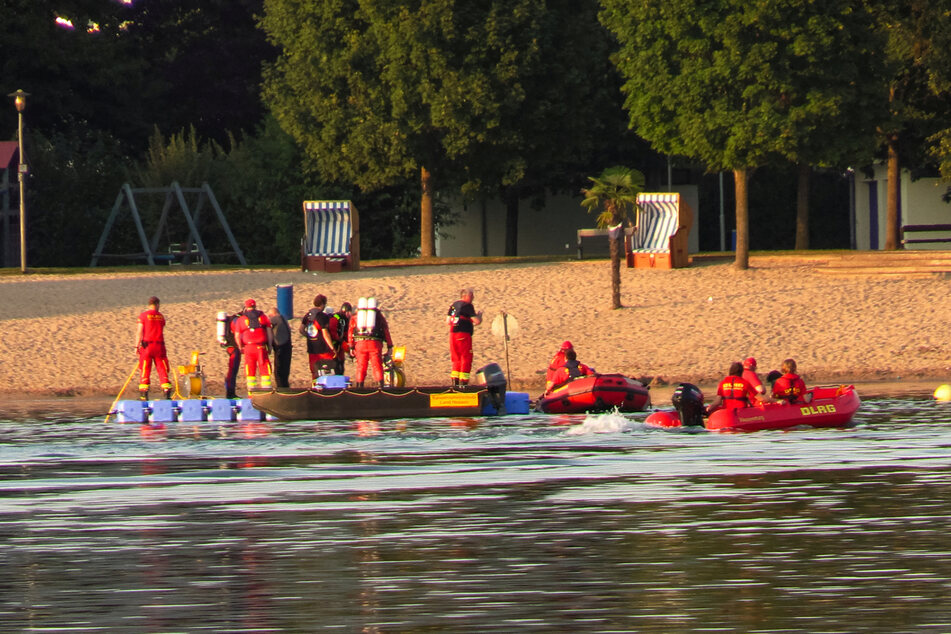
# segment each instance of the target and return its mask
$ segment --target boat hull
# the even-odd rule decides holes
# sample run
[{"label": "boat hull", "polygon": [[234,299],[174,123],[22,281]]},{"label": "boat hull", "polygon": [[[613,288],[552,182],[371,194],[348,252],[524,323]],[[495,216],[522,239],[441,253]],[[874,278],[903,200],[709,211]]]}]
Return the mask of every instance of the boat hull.
[{"label": "boat hull", "polygon": [[251,399],[255,408],[281,420],[334,420],[457,417],[481,416],[495,413],[488,391],[483,387],[452,389],[445,387],[393,387],[380,389],[370,388],[357,388],[314,390],[283,390],[255,393]]},{"label": "boat hull", "polygon": [[615,409],[622,412],[633,412],[642,411],[650,405],[649,389],[634,379],[618,374],[600,374],[580,377],[553,390],[538,401],[537,410],[547,413],[576,413],[609,411]]},{"label": "boat hull", "polygon": [[[848,425],[861,404],[861,400],[854,386],[844,386],[818,387],[807,390],[807,402],[796,404],[768,403],[750,407],[714,411],[704,423],[704,428],[714,431],[753,431],[787,429],[800,426],[823,428],[836,428]],[[657,427],[681,427],[681,422],[676,411],[660,411],[653,413],[645,420],[646,424]]]}]

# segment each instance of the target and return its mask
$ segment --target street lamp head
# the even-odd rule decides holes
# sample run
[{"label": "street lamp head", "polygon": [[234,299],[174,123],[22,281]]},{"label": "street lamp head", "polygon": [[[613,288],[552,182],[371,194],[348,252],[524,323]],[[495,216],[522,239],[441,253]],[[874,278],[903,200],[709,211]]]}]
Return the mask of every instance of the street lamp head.
[{"label": "street lamp head", "polygon": [[25,109],[26,99],[30,94],[22,90],[23,89],[18,89],[16,92],[8,94],[9,97],[13,97],[14,99],[15,106],[18,112],[22,113]]}]

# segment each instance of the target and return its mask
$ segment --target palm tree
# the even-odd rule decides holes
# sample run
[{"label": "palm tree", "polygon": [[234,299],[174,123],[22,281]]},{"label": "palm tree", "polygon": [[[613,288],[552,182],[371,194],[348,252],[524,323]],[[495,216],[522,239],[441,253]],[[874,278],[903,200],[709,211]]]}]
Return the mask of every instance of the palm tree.
[{"label": "palm tree", "polygon": [[585,197],[581,204],[590,212],[600,211],[597,221],[599,228],[609,230],[612,288],[612,308],[616,309],[621,307],[620,296],[620,264],[624,235],[623,226],[628,217],[628,209],[637,209],[636,195],[644,189],[644,177],[641,172],[621,166],[614,166],[604,170],[599,177],[589,177],[593,184],[590,188],[581,190]]}]

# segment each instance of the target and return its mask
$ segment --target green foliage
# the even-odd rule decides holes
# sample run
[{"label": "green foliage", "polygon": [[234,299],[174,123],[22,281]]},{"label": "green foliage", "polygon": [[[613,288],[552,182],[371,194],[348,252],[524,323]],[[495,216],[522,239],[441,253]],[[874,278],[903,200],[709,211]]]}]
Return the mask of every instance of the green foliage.
[{"label": "green foliage", "polygon": [[449,0],[439,0],[420,5],[412,2],[354,1],[304,3],[281,0],[266,0],[262,26],[283,54],[265,70],[264,98],[282,126],[301,144],[328,179],[347,179],[366,191],[398,183],[426,166],[442,181],[464,182],[467,155],[487,140],[499,126],[504,109],[525,98],[517,79],[518,66],[538,53],[532,41],[523,37],[543,8],[539,0],[498,1],[459,7]]},{"label": "green foliage", "polygon": [[592,183],[591,187],[581,190],[584,195],[581,205],[587,209],[589,213],[599,213],[597,223],[600,228],[616,227],[628,219],[629,210],[635,209],[637,194],[643,190],[645,181],[642,173],[623,166],[616,166],[605,169],[598,177],[588,177]]},{"label": "green foliage", "polygon": [[591,213],[600,211],[598,218],[598,227],[609,229],[610,258],[611,264],[612,296],[611,304],[614,309],[621,308],[620,293],[620,260],[624,233],[622,227],[627,219],[629,209],[637,208],[637,195],[644,187],[644,175],[638,171],[622,166],[616,166],[605,169],[599,177],[589,177],[593,186],[582,190],[584,198],[581,204]]},{"label": "green foliage", "polygon": [[[870,149],[869,134],[874,128],[875,116],[883,113],[880,99],[884,62],[878,52],[883,44],[873,27],[873,18],[863,5],[847,0],[776,0],[768,2],[737,0],[698,3],[694,0],[648,0],[636,3],[619,0],[603,0],[602,20],[621,43],[616,62],[625,80],[623,88],[631,126],[662,152],[700,159],[712,170],[739,169],[761,166],[779,158],[835,162]],[[863,142],[856,144],[849,135],[859,134]]]},{"label": "green foliage", "polygon": [[156,128],[150,138],[144,162],[135,168],[133,172],[134,186],[145,187],[165,187],[176,181],[183,187],[196,187],[213,178],[217,170],[216,165],[224,154],[223,150],[216,142],[203,142],[199,139],[194,127],[173,134],[166,140],[163,134]]},{"label": "green foliage", "polygon": [[57,133],[49,137],[36,132],[30,135],[27,154],[32,168],[27,187],[28,262],[30,266],[87,266],[120,187],[126,176],[127,159],[116,139],[106,133],[77,127],[64,133]]}]

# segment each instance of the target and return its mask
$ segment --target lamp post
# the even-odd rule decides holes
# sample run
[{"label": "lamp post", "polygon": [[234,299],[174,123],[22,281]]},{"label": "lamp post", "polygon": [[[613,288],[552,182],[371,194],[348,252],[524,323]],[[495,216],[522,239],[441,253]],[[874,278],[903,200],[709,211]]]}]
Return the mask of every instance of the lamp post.
[{"label": "lamp post", "polygon": [[23,111],[25,110],[27,93],[20,88],[16,91],[7,95],[14,98],[14,102],[18,115],[18,152],[19,156],[18,173],[20,204],[20,212],[19,216],[20,226],[20,249],[21,273],[27,273],[26,222],[25,184],[28,168],[25,159],[23,141]]}]

